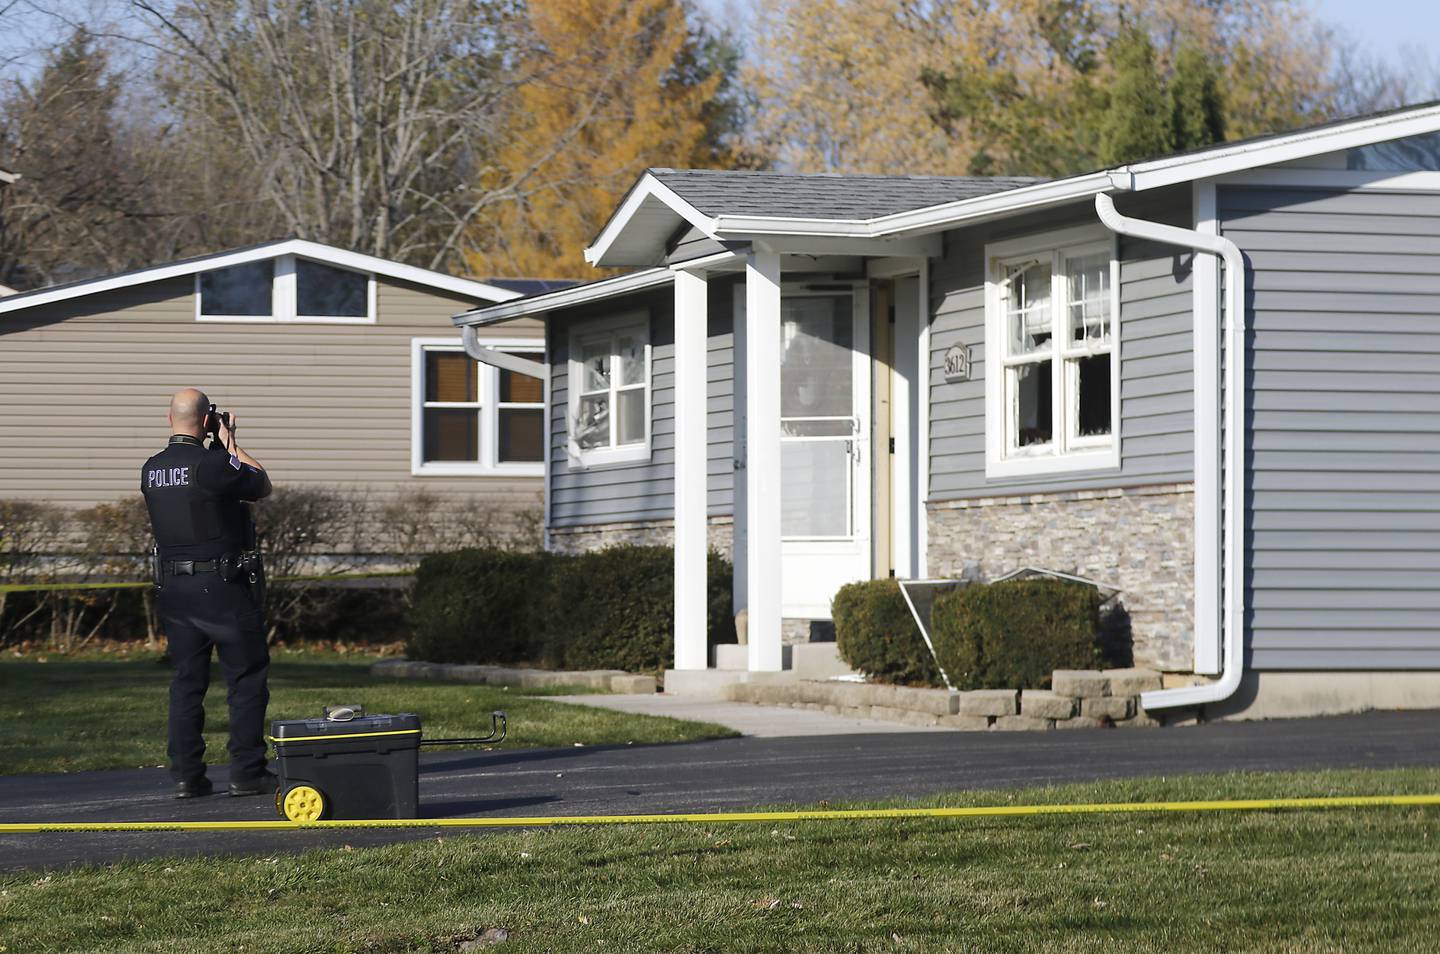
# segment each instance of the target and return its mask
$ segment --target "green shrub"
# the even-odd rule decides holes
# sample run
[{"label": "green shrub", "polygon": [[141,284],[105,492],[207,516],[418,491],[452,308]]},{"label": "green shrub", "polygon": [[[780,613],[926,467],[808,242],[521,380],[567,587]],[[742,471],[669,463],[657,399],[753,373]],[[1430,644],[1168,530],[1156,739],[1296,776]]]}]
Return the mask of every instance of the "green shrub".
[{"label": "green shrub", "polygon": [[[620,669],[633,672],[660,671],[673,661],[673,550],[669,547],[619,546],[576,556],[493,550],[468,550],[425,557],[417,570],[411,615],[412,635],[408,651],[413,657],[440,662],[495,663],[529,661],[570,669]],[[708,559],[708,642],[734,642],[731,564],[713,552]]]},{"label": "green shrub", "polygon": [[[620,669],[632,672],[661,671],[673,664],[673,551],[672,547],[622,545],[587,553],[553,559],[545,624],[545,662],[566,669]],[[708,555],[707,643],[734,642],[731,564],[713,552]]]},{"label": "green shrub", "polygon": [[423,557],[416,572],[411,609],[411,637],[406,652],[413,657],[436,662],[477,663],[501,663],[535,659],[540,652],[549,555],[537,552],[527,553],[490,549],[469,549]]},{"label": "green shrub", "polygon": [[847,584],[838,591],[832,604],[838,650],[842,658],[853,668],[879,681],[909,685],[943,685],[933,658],[917,626],[896,580],[884,579]]},{"label": "green shrub", "polygon": [[1046,578],[964,586],[937,597],[932,614],[932,635],[939,660],[957,689],[998,689],[1047,687],[1054,669],[1093,668],[1099,664],[1099,595],[1094,587],[1070,581]]}]

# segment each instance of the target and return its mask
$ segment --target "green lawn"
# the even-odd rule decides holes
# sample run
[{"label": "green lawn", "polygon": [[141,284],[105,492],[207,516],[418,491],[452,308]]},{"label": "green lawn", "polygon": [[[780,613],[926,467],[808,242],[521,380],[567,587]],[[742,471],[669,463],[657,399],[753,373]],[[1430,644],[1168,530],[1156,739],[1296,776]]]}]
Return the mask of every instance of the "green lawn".
[{"label": "green lawn", "polygon": [[[1413,808],[1196,814],[563,829],[445,838],[377,849],[315,851],[295,856],[130,863],[42,876],[0,876],[0,943],[8,951],[448,952],[498,927],[510,934],[503,951],[1256,951],[1435,951],[1440,935],[1439,812]],[[1433,792],[1440,789],[1440,770],[1171,778],[959,795],[920,804],[975,804]]]},{"label": "green lawn", "polygon": [[[155,766],[165,764],[167,689],[171,671],[151,657],[124,660],[89,658],[75,660],[52,656],[47,661],[7,658],[0,662],[0,773],[11,774]],[[735,735],[721,726],[621,713],[530,698],[556,692],[504,690],[500,688],[376,678],[368,674],[368,662],[307,654],[277,656],[271,668],[270,718],[317,716],[326,704],[359,702],[374,712],[408,711],[420,714],[428,737],[474,736],[488,731],[490,711],[503,708],[510,716],[507,748],[686,741]],[[215,763],[227,760],[225,686],[217,665],[207,699],[207,758]]]}]

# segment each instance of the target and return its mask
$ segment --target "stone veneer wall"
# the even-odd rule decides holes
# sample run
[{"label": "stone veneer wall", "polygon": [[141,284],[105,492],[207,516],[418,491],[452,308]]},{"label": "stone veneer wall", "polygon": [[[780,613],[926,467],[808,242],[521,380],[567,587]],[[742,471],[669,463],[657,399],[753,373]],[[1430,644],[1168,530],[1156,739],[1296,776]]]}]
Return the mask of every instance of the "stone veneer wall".
[{"label": "stone veneer wall", "polygon": [[1189,671],[1193,666],[1193,485],[1188,483],[1129,488],[931,502],[928,506],[928,567],[931,576],[989,580],[1028,565],[1081,575],[1122,588],[1119,598],[1130,615],[1134,646],[1134,665],[1166,671]]},{"label": "stone veneer wall", "polygon": [[[558,553],[582,553],[622,544],[653,546],[672,546],[674,541],[673,521],[667,519],[558,528],[550,529],[551,550]],[[708,539],[710,547],[733,562],[733,518],[726,516],[708,518]]]}]

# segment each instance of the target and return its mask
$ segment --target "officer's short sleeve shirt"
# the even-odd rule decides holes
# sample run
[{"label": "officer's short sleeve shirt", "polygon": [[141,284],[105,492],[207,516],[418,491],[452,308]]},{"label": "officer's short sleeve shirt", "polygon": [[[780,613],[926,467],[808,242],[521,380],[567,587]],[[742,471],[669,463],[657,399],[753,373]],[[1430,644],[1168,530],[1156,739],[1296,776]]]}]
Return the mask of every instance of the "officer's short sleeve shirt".
[{"label": "officer's short sleeve shirt", "polygon": [[205,490],[220,497],[228,497],[249,502],[257,501],[264,495],[266,479],[263,472],[221,449],[206,451],[199,469],[198,480]]}]

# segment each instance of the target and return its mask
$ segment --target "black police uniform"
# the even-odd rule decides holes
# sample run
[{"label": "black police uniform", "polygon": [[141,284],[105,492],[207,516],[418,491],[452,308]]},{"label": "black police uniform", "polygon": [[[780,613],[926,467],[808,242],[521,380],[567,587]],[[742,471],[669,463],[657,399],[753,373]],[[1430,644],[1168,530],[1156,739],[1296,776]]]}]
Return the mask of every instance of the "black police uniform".
[{"label": "black police uniform", "polygon": [[255,501],[266,493],[267,477],[214,443],[207,449],[198,438],[176,434],[163,451],[147,460],[141,470],[141,485],[158,548],[160,568],[159,614],[175,670],[170,692],[168,753],[171,771],[178,783],[204,778],[203,701],[209,683],[212,646],[216,648],[228,686],[230,774],[232,784],[259,779],[266,774],[266,749],[263,734],[269,661],[261,591],[247,573],[228,583],[220,574],[221,557],[238,555],[252,544],[250,519],[244,501]]}]

